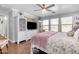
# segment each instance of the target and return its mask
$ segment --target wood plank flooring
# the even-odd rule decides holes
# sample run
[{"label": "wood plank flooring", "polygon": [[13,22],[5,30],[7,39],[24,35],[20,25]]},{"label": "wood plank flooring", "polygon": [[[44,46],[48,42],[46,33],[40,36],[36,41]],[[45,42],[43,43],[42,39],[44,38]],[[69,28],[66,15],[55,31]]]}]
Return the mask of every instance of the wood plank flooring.
[{"label": "wood plank flooring", "polygon": [[[8,50],[8,54],[30,54],[31,44],[31,40],[27,41],[26,43],[26,41],[19,43],[21,44],[11,43],[9,42],[8,46],[9,46]],[[7,50],[5,46],[2,50],[3,52],[4,55],[7,51]]]}]

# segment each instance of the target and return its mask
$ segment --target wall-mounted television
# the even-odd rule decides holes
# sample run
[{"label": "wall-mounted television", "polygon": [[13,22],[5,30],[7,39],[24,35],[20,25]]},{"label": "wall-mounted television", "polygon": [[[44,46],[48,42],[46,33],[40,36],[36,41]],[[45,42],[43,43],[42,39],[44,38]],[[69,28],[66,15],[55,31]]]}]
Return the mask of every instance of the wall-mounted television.
[{"label": "wall-mounted television", "polygon": [[27,28],[28,30],[32,30],[37,29],[37,23],[35,22],[27,22]]}]

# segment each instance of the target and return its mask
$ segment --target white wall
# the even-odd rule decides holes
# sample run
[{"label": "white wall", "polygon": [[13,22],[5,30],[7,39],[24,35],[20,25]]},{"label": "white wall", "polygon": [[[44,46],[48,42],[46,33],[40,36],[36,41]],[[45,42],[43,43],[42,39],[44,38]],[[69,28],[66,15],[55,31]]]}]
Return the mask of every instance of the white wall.
[{"label": "white wall", "polygon": [[5,34],[5,23],[1,24],[1,21],[0,23],[0,34]]},{"label": "white wall", "polygon": [[0,20],[0,34],[7,36],[7,20],[9,19],[5,19],[5,16],[0,16],[0,19],[1,17],[3,22],[2,24]]},{"label": "white wall", "polygon": [[8,28],[9,30],[8,23],[9,25],[8,21],[8,17],[9,15],[8,14],[10,10],[9,8],[2,7],[0,4],[0,16],[6,17],[5,16],[7,17],[5,21],[5,17],[3,20],[3,24],[0,23],[0,34],[3,34],[8,37],[6,38],[9,38],[9,33]]}]

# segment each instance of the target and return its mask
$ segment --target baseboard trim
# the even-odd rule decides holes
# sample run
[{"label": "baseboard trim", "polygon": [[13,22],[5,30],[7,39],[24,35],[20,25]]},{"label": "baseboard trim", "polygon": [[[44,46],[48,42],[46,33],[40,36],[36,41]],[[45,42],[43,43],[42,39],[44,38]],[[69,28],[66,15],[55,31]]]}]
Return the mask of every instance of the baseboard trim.
[{"label": "baseboard trim", "polygon": [[11,43],[15,43],[17,41],[9,40]]},{"label": "baseboard trim", "polygon": [[[20,43],[24,41],[30,41],[32,39],[27,39],[29,40],[22,40],[18,42]],[[8,40],[12,43],[17,43],[17,41],[12,40]]]}]

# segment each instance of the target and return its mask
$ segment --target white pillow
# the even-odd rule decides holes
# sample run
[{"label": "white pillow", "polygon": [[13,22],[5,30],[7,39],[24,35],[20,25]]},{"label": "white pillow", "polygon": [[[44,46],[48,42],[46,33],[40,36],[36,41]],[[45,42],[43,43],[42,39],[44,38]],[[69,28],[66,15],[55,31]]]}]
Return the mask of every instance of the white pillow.
[{"label": "white pillow", "polygon": [[74,38],[79,41],[79,29],[77,30],[76,30],[74,34]]}]

